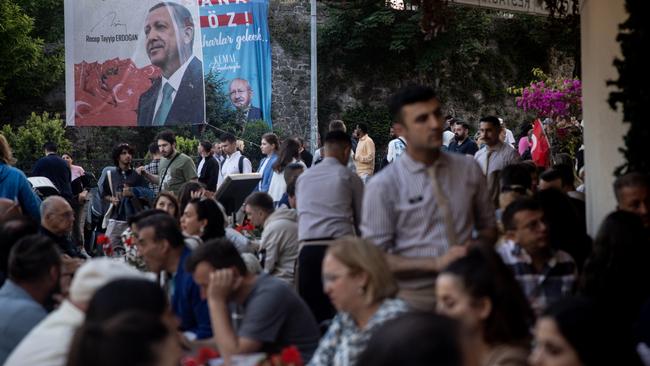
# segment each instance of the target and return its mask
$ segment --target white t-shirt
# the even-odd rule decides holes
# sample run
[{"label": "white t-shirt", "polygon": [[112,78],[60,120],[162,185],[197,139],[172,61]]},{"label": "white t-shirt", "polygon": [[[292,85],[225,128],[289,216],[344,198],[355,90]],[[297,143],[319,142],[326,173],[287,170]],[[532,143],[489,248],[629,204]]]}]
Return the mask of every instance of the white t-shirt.
[{"label": "white t-shirt", "polygon": [[443,132],[443,145],[447,147],[448,147],[450,143],[451,143],[455,136],[453,132],[447,130]]}]

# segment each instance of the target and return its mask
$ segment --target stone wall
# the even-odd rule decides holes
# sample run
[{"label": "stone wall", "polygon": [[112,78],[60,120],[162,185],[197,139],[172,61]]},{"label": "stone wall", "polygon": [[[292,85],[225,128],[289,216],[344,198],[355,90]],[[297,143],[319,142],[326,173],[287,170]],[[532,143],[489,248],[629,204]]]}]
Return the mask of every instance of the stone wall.
[{"label": "stone wall", "polygon": [[295,135],[309,139],[310,101],[310,47],[309,39],[310,9],[308,1],[292,0],[271,0],[269,12],[269,23],[272,45],[272,115],[274,127],[286,135]]}]

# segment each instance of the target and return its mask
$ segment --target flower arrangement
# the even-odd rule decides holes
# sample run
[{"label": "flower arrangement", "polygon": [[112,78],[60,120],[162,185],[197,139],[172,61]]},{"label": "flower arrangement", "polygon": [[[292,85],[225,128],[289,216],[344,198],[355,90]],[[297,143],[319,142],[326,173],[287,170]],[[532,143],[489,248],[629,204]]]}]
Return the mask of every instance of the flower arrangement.
[{"label": "flower arrangement", "polygon": [[105,256],[109,257],[113,256],[113,249],[110,243],[110,241],[109,237],[104,234],[99,234],[97,237],[96,241],[97,243],[101,248]]},{"label": "flower arrangement", "polygon": [[304,364],[299,351],[296,346],[290,346],[283,349],[280,354],[272,355],[266,359],[257,364],[259,366],[303,366]]},{"label": "flower arrangement", "polygon": [[196,356],[188,356],[184,357],[181,361],[181,366],[201,366],[205,365],[212,359],[218,358],[220,356],[217,351],[209,347],[201,347],[198,351]]},{"label": "flower arrangement", "polygon": [[139,254],[135,242],[137,240],[129,227],[121,235],[121,241],[123,246],[125,250],[124,254],[124,258],[127,263],[142,271],[146,271],[146,265],[143,259]]},{"label": "flower arrangement", "polygon": [[534,111],[540,119],[546,117],[554,118],[564,116],[580,116],[582,113],[582,85],[579,79],[558,78],[554,79],[545,74],[541,69],[533,69],[533,74],[538,80],[532,81],[529,86],[518,88],[508,88],[508,92],[517,96],[516,101],[517,106],[527,111]]}]

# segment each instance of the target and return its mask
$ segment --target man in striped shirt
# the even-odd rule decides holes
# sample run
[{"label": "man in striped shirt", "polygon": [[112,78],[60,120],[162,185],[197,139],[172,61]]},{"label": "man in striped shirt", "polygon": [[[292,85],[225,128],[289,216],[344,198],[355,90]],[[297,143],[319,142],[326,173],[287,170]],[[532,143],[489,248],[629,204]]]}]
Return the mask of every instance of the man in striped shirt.
[{"label": "man in striped shirt", "polygon": [[407,146],[406,153],[375,176],[368,184],[364,195],[361,227],[362,235],[387,251],[387,260],[400,285],[400,296],[416,309],[433,311],[435,301],[434,286],[436,273],[453,260],[465,254],[467,245],[473,242],[492,246],[496,238],[496,224],[493,207],[488,198],[485,179],[479,167],[472,158],[464,155],[441,152],[443,125],[441,104],[434,91],[427,87],[414,86],[403,89],[391,98],[389,106],[394,121],[402,126]]}]

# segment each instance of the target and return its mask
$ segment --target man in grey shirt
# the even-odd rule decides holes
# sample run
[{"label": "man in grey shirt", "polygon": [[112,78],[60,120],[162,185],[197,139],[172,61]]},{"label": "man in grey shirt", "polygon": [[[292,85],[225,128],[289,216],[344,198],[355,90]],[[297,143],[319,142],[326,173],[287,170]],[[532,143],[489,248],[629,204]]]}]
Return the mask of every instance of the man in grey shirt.
[{"label": "man in grey shirt", "polygon": [[388,263],[399,282],[400,290],[399,296],[407,301],[414,308],[433,312],[435,300],[434,287],[436,274],[449,263],[464,254],[469,243],[492,245],[497,237],[496,224],[493,207],[488,198],[484,177],[479,167],[470,156],[441,152],[443,124],[441,104],[433,90],[427,87],[414,86],[403,89],[391,98],[389,107],[395,122],[402,125],[407,143],[406,153],[379,173],[367,184],[364,198],[361,230],[364,236],[386,251]]},{"label": "man in grey shirt", "polygon": [[[202,297],[207,297],[214,339],[222,357],[227,358],[233,355],[260,352],[265,352],[270,354],[279,353],[283,348],[294,345],[298,348],[305,363],[309,361],[318,345],[320,334],[316,321],[308,308],[291,287],[281,280],[266,274],[256,275],[248,271],[237,249],[226,239],[219,239],[207,243],[195,249],[186,263],[188,271],[192,272],[195,282],[200,286]],[[232,309],[237,309],[239,321],[233,321],[230,314]]]},{"label": "man in grey shirt", "polygon": [[348,235],[354,235],[358,233],[363,195],[363,183],[358,175],[346,168],[351,152],[351,142],[349,137],[344,131],[330,131],[325,138],[324,159],[297,178],[296,196],[298,215],[298,237],[301,247],[298,258],[297,281],[298,292],[308,304],[319,322],[332,318],[336,313],[327,296],[323,291],[321,272],[322,261],[327,247],[332,240]]}]

